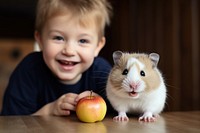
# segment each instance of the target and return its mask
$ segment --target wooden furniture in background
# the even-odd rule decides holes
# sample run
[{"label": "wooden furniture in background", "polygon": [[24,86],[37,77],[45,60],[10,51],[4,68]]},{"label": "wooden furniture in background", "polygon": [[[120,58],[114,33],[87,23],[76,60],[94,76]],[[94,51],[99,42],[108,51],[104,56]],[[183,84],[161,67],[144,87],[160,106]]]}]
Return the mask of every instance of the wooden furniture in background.
[{"label": "wooden furniture in background", "polygon": [[1,109],[2,103],[2,99],[4,92],[5,89],[7,85],[10,75],[18,63],[29,53],[33,51],[33,47],[34,41],[29,39],[0,39],[0,111]]},{"label": "wooden furniture in background", "polygon": [[161,114],[161,118],[160,116],[155,123],[144,123],[138,122],[137,117],[130,117],[129,122],[115,122],[112,120],[112,116],[107,116],[102,122],[90,123],[84,123],[79,121],[75,115],[65,117],[47,116],[0,116],[0,132],[7,133],[13,132],[22,133],[37,133],[41,132],[54,133],[61,133],[65,132],[74,133],[131,133],[129,132],[138,133],[200,133],[200,111],[194,112],[171,112]]}]

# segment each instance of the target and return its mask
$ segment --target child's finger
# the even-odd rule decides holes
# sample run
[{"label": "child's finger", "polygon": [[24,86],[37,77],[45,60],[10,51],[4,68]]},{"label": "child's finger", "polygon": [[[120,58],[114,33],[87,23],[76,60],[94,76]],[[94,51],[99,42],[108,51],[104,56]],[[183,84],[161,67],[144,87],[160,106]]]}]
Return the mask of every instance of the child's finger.
[{"label": "child's finger", "polygon": [[60,106],[61,110],[75,110],[75,106],[71,104],[67,103],[61,103]]},{"label": "child's finger", "polygon": [[81,93],[76,97],[75,101],[77,102],[82,98],[88,96],[90,96],[91,92],[92,91],[85,91]]},{"label": "child's finger", "polygon": [[65,97],[64,97],[62,102],[64,103],[68,103],[74,105],[76,105],[76,101],[75,100],[78,95],[76,94],[69,94],[71,95],[67,94],[69,95],[65,95]]},{"label": "child's finger", "polygon": [[66,116],[70,115],[70,111],[68,110],[61,110],[60,113],[61,116]]},{"label": "child's finger", "polygon": [[[85,91],[81,93],[76,97],[75,101],[77,102],[82,98],[88,96],[90,96],[91,95],[91,91]],[[93,92],[92,92],[92,96],[98,96],[98,94]]]}]

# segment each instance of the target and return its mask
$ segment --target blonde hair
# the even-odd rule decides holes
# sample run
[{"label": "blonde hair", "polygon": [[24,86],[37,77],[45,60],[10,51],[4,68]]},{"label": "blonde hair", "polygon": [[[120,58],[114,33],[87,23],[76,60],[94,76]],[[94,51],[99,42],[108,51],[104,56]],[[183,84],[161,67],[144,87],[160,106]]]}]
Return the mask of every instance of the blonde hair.
[{"label": "blonde hair", "polygon": [[110,18],[112,15],[112,8],[110,4],[107,0],[39,0],[38,3],[37,8],[36,19],[35,30],[38,30],[36,31],[41,32],[47,20],[51,17],[60,13],[64,13],[67,14],[66,10],[67,11],[71,14],[79,19],[81,25],[85,26],[90,22],[86,22],[84,21],[88,18],[94,17],[94,20],[97,25],[100,28],[99,31],[101,35],[104,35],[104,32],[105,26],[110,24]]}]

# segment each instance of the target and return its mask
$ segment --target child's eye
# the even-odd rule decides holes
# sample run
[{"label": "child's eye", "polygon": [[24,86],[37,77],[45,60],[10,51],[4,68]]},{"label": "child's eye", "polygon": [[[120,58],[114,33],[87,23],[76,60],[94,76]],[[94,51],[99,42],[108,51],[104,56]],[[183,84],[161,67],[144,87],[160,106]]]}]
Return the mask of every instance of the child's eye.
[{"label": "child's eye", "polygon": [[52,38],[54,39],[52,40],[64,41],[64,38],[61,36],[56,36]]},{"label": "child's eye", "polygon": [[79,43],[83,44],[81,43],[88,43],[89,41],[85,39],[80,39],[79,42]]}]

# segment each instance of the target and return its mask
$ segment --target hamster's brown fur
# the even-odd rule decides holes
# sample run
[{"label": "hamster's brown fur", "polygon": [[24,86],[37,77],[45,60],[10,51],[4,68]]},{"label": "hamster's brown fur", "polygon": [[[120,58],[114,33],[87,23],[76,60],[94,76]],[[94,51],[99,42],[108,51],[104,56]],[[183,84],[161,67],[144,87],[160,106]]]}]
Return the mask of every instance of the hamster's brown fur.
[{"label": "hamster's brown fur", "polygon": [[133,57],[136,58],[145,64],[145,71],[149,72],[148,73],[148,75],[144,78],[143,79],[147,84],[147,91],[149,91],[155,89],[159,86],[160,82],[160,79],[158,74],[154,69],[154,65],[150,59],[149,59],[147,54],[137,53],[124,53],[120,59],[117,65],[114,65],[113,69],[112,69],[110,74],[110,78],[109,78],[112,84],[117,88],[114,89],[120,89],[121,87],[122,82],[124,78],[124,76],[122,74],[123,71],[126,67],[127,62],[129,58]]}]

